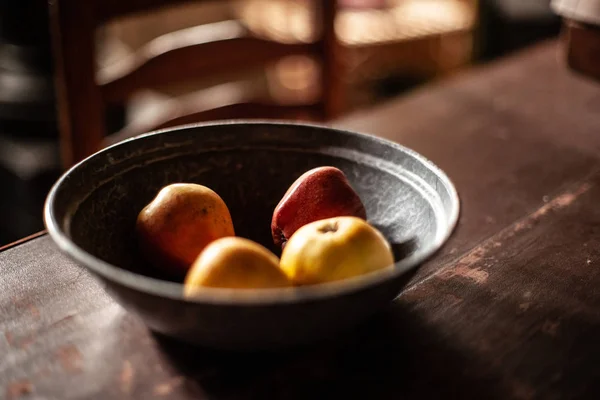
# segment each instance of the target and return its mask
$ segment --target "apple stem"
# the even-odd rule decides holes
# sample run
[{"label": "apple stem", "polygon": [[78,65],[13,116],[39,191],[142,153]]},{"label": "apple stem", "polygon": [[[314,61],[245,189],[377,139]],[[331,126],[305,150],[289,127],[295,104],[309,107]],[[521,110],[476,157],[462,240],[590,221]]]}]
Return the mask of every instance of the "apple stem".
[{"label": "apple stem", "polygon": [[319,228],[319,232],[324,233],[335,232],[338,230],[338,226],[337,222],[333,222],[335,223],[329,223]]}]

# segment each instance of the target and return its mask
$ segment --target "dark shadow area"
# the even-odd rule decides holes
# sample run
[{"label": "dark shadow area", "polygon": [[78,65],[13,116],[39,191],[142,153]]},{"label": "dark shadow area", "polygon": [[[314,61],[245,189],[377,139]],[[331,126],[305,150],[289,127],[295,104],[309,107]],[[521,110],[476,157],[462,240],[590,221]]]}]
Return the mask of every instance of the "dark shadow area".
[{"label": "dark shadow area", "polygon": [[478,49],[477,62],[488,62],[534,44],[539,41],[558,36],[561,28],[561,19],[550,9],[550,0],[529,0],[525,1],[505,0],[481,0],[479,7],[479,31],[477,37]]},{"label": "dark shadow area", "polygon": [[13,171],[0,165],[0,185],[3,189],[0,198],[0,246],[40,231],[44,229],[43,216],[43,205],[48,192],[60,173],[54,169],[42,171],[31,177],[23,178],[15,175]]},{"label": "dark shadow area", "polygon": [[598,319],[576,314],[564,320],[565,310],[547,305],[528,309],[526,321],[514,313],[516,305],[503,304],[488,308],[490,314],[504,314],[503,318],[480,319],[467,325],[455,322],[456,311],[470,315],[483,306],[476,301],[477,295],[465,302],[456,310],[444,308],[441,280],[438,294],[421,300],[417,306],[401,299],[348,333],[312,345],[279,352],[242,353],[222,352],[189,346],[164,337],[155,336],[159,345],[176,370],[189,379],[191,391],[195,389],[212,399],[297,399],[320,398],[383,399],[476,399],[571,398],[596,399],[600,390],[600,370],[597,366],[597,355],[600,351],[600,344],[596,339],[600,331]]},{"label": "dark shadow area", "polygon": [[[395,303],[387,310],[380,313],[347,335],[306,347],[275,353],[238,354],[203,350],[157,336],[158,342],[175,367],[184,375],[197,383],[203,392],[213,399],[250,399],[367,398],[371,399],[404,398],[436,399],[443,398],[482,399],[502,398],[502,390],[488,365],[479,365],[474,356],[454,348],[447,341],[443,333],[434,331],[408,308],[400,303]],[[476,375],[468,376],[467,371]]]},{"label": "dark shadow area", "polygon": [[411,238],[406,241],[399,243],[390,243],[394,257],[395,262],[398,262],[412,254],[417,248],[417,243],[416,238]]}]

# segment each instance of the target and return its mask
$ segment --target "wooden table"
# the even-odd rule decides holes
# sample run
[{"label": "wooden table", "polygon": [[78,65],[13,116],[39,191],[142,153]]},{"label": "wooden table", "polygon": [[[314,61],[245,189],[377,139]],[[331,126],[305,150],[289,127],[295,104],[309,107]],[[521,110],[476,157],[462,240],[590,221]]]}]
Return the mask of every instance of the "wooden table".
[{"label": "wooden table", "polygon": [[508,399],[600,398],[600,191],[600,86],[570,74],[560,61],[556,43],[547,43],[437,86],[428,87],[378,108],[338,122],[337,126],[369,132],[403,143],[426,155],[444,169],[457,185],[463,209],[457,232],[439,254],[421,269],[394,304],[366,325],[334,342],[283,354],[237,355],[200,351],[150,334],[140,322],[111,300],[91,276],[62,255],[45,235],[0,252],[0,395],[7,399],[152,398],[188,399],[439,398]]}]

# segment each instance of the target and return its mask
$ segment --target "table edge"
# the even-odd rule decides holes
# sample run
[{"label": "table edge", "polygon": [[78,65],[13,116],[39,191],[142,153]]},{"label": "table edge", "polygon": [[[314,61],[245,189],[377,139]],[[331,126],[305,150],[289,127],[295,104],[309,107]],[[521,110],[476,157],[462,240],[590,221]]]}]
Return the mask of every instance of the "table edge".
[{"label": "table edge", "polygon": [[18,246],[32,240],[45,235],[47,234],[47,230],[43,230],[38,232],[20,239],[11,243],[1,246],[0,247],[0,252],[2,252]]}]

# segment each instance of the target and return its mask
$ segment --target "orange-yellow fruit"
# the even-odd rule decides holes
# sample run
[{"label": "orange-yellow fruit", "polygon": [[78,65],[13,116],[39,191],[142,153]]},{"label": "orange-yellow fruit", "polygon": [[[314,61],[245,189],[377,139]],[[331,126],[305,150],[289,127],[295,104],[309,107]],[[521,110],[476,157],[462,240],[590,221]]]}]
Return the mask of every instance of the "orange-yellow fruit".
[{"label": "orange-yellow fruit", "polygon": [[208,245],[193,264],[184,281],[184,294],[189,297],[204,287],[227,288],[269,288],[289,286],[290,284],[286,276],[279,267],[279,260],[277,256],[261,245],[251,240],[239,237],[227,237],[215,241]]},{"label": "orange-yellow fruit", "polygon": [[208,244],[217,239],[234,235],[234,228],[228,207],[217,193],[203,185],[183,183],[169,185],[160,190],[156,197],[139,213],[136,224],[136,229],[140,247],[146,257],[154,266],[174,275],[183,276],[201,252]]}]

